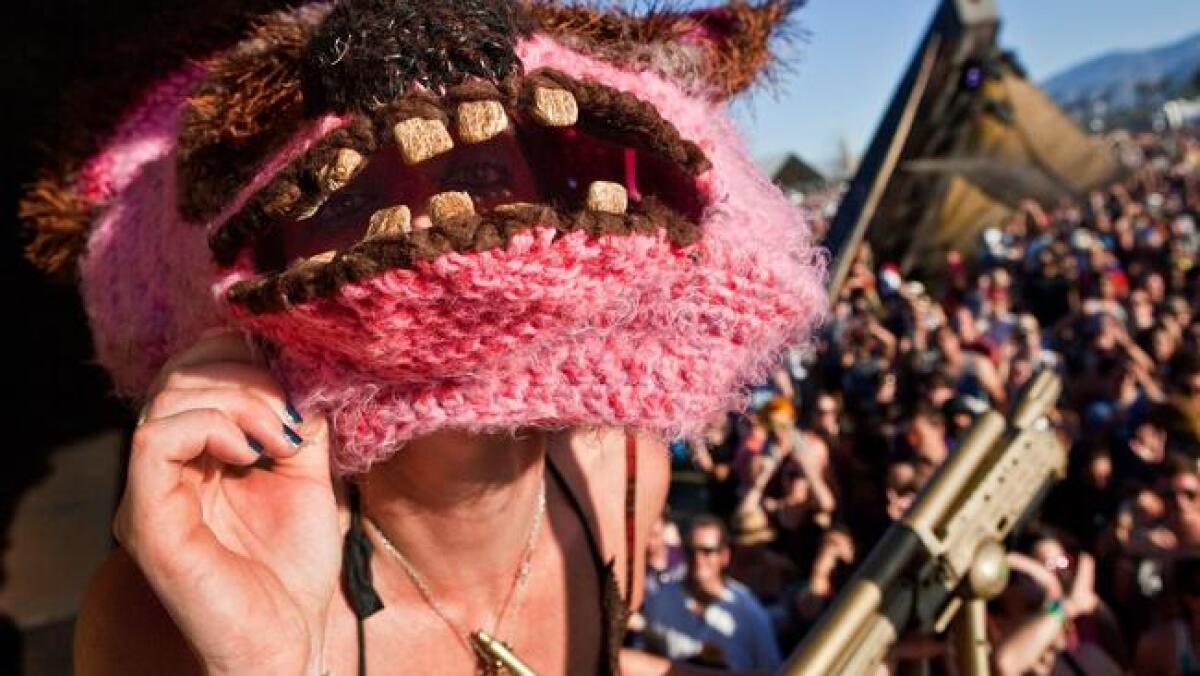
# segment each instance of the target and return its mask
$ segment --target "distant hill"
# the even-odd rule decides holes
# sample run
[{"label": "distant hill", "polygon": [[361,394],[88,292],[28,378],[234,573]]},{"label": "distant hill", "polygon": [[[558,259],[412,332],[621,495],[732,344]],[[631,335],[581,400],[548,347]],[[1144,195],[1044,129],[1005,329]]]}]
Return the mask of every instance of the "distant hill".
[{"label": "distant hill", "polygon": [[[1115,51],[1096,57],[1053,76],[1042,83],[1042,87],[1061,105],[1071,109],[1088,100],[1102,99],[1113,109],[1125,109],[1140,105],[1146,97],[1168,97],[1177,95],[1185,89],[1195,85],[1192,81],[1200,65],[1200,32],[1171,44],[1139,51]],[[1147,83],[1153,87],[1153,91],[1147,91]],[[1139,84],[1143,90],[1139,96]]]}]

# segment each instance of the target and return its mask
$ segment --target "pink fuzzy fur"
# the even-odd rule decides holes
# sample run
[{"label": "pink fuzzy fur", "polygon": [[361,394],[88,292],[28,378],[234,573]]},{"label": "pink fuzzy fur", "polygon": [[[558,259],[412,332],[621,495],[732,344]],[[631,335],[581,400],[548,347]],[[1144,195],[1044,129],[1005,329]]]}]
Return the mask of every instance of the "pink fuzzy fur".
[{"label": "pink fuzzy fur", "polygon": [[[711,203],[703,218],[701,242],[681,250],[662,235],[589,237],[581,232],[556,237],[552,229],[538,229],[512,240],[507,248],[475,254],[450,254],[408,270],[395,270],[280,313],[252,316],[222,306],[223,290],[252,273],[246,261],[218,274],[205,245],[203,228],[181,223],[174,209],[174,158],[168,143],[138,143],[136,137],[167,138],[176,128],[180,99],[167,96],[129,118],[154,121],[110,145],[121,158],[106,161],[131,178],[111,190],[114,196],[96,228],[83,266],[85,295],[96,335],[98,357],[113,373],[120,391],[137,395],[168,355],[186,346],[206,327],[228,320],[280,346],[276,369],[300,405],[330,412],[339,443],[333,459],[340,473],[364,472],[399,449],[406,440],[448,426],[485,433],[527,426],[624,425],[675,435],[694,432],[714,414],[739,404],[741,388],[764,377],[781,349],[798,341],[823,312],[823,262],[797,212],[755,167],[722,106],[686,94],[676,85],[650,74],[626,72],[538,36],[519,45],[527,71],[546,66],[623,89],[651,103],[709,155],[714,167],[700,179]],[[326,117],[291,141],[209,228],[217,227],[284,164],[341,123]],[[177,97],[194,82],[180,82]]]}]

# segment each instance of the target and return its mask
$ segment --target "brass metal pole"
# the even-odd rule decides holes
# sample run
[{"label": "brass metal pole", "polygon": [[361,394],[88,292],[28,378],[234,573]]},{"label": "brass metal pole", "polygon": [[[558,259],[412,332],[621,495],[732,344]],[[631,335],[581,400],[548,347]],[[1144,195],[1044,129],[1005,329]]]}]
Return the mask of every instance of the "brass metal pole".
[{"label": "brass metal pole", "polygon": [[[826,610],[815,627],[810,631],[802,645],[787,662],[780,673],[790,676],[802,676],[836,674],[842,668],[851,646],[861,643],[861,633],[875,621],[891,622],[891,618],[883,617],[882,608],[885,590],[892,589],[907,566],[919,559],[924,548],[919,537],[909,529],[898,524],[888,531],[838,597],[833,606]],[[894,633],[898,633],[902,627],[896,627]],[[908,618],[901,618],[901,625]]]},{"label": "brass metal pole", "polygon": [[951,506],[972,488],[971,482],[986,456],[1005,431],[1006,423],[1004,416],[990,410],[977,419],[964,440],[950,456],[902,520],[919,533],[929,534],[935,531],[951,513]]},{"label": "brass metal pole", "polygon": [[952,637],[958,674],[962,676],[990,676],[990,646],[988,642],[986,628],[986,601],[979,599],[971,599],[961,608],[952,626]]}]

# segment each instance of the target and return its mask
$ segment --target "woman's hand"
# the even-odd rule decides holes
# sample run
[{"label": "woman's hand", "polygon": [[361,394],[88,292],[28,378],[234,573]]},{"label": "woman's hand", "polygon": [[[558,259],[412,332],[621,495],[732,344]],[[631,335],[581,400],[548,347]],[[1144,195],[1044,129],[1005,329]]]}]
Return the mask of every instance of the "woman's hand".
[{"label": "woman's hand", "polygon": [[238,333],[210,335],[165,366],[133,437],[127,486],[113,527],[117,538],[135,561],[209,673],[317,673],[320,667],[325,618],[338,576],[340,544],[338,514],[329,469],[329,444],[326,422],[312,414],[300,424],[281,387]]}]

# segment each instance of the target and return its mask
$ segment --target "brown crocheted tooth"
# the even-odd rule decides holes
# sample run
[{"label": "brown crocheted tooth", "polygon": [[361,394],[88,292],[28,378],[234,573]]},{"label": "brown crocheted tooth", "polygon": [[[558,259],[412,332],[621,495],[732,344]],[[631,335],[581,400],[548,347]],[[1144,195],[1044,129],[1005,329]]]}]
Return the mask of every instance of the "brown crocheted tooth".
[{"label": "brown crocheted tooth", "polygon": [[579,114],[578,104],[573,94],[564,89],[541,86],[534,87],[530,112],[534,118],[543,125],[555,127],[571,126],[577,122]]},{"label": "brown crocheted tooth", "polygon": [[428,211],[433,224],[437,226],[447,223],[456,218],[475,213],[473,199],[467,192],[449,191],[436,194],[430,198],[428,205]]},{"label": "brown crocheted tooth", "polygon": [[469,101],[459,104],[457,111],[457,129],[459,138],[465,143],[472,144],[484,142],[491,139],[507,130],[509,125],[508,117],[503,106],[499,101],[484,100],[482,101]]},{"label": "brown crocheted tooth", "polygon": [[587,208],[592,211],[614,214],[624,214],[628,207],[628,195],[626,189],[619,184],[606,181],[594,181],[589,185],[586,200]]},{"label": "brown crocheted tooth", "polygon": [[368,230],[366,234],[367,239],[371,238],[396,236],[412,232],[412,219],[410,210],[405,204],[376,211],[370,218]]},{"label": "brown crocheted tooth", "polygon": [[401,121],[393,126],[392,132],[404,162],[409,165],[415,165],[452,149],[454,145],[448,130],[442,121],[415,117]]},{"label": "brown crocheted tooth", "polygon": [[317,172],[317,178],[322,190],[327,193],[331,193],[341,189],[350,182],[364,165],[364,158],[362,154],[351,148],[339,148],[336,152],[334,159],[328,164]]},{"label": "brown crocheted tooth", "polygon": [[291,181],[277,181],[259,193],[262,212],[272,219],[280,219],[289,215],[303,196],[303,192],[298,185]]}]

